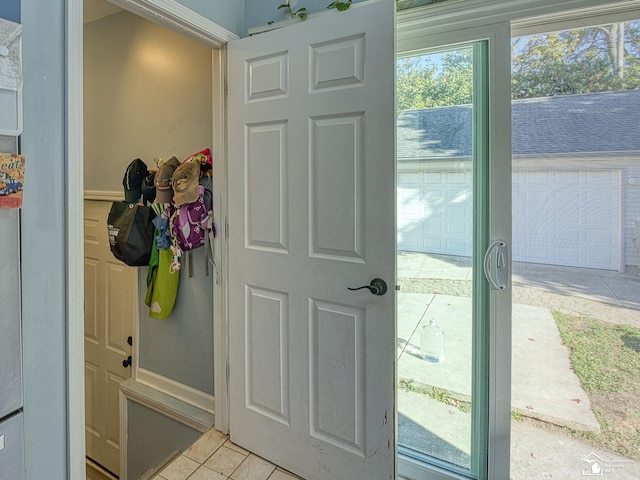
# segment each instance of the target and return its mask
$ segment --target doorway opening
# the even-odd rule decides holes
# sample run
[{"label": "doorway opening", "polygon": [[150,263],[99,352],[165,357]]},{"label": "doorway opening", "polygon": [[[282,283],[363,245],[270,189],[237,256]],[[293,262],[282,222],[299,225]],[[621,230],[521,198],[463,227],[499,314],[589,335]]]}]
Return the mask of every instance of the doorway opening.
[{"label": "doorway opening", "polygon": [[[208,146],[217,160],[216,171],[225,174],[222,153],[224,146],[222,95],[223,66],[220,51],[224,34],[233,35],[200,17],[192,19],[192,29],[179,27],[176,22],[194,12],[178,9],[169,13],[163,10],[169,2],[159,2],[153,15],[143,10],[139,15],[116,7],[106,2],[85,0],[84,35],[80,35],[84,48],[84,115],[84,165],[85,225],[106,234],[106,217],[111,201],[123,199],[122,179],[127,166],[134,158],[142,158],[151,170],[155,168],[155,157],[166,159],[173,155],[181,159]],[[206,268],[203,249],[193,251],[193,268],[185,270],[178,292],[179,297],[169,321],[151,319],[145,306],[146,270],[123,266],[111,256],[107,241],[101,243],[101,253],[96,254],[96,236],[85,232],[85,292],[92,293],[85,318],[85,343],[86,349],[84,385],[86,399],[86,454],[109,471],[126,478],[126,472],[119,472],[122,422],[118,384],[132,372],[138,382],[172,394],[186,404],[199,408],[213,420],[215,382],[221,381],[222,375],[214,376],[214,354],[224,355],[224,351],[216,352],[214,345],[214,325],[213,297],[220,298],[219,283]],[[111,366],[103,365],[90,353],[97,348],[116,358]],[[218,210],[221,203],[221,190],[214,188]],[[129,279],[126,287],[122,277],[113,273],[123,271]],[[102,287],[92,280],[101,276]],[[138,8],[125,1],[125,8]],[[216,302],[216,310],[223,308]]]}]

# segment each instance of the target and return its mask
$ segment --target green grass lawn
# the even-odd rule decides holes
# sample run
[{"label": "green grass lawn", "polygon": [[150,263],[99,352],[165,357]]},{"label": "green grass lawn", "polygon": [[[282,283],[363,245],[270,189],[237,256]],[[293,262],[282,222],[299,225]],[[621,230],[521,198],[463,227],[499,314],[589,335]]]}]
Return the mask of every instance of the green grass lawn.
[{"label": "green grass lawn", "polygon": [[611,324],[583,317],[565,315],[558,312],[553,313],[563,341],[569,350],[572,365],[591,401],[593,411],[601,426],[601,434],[573,431],[573,435],[635,460],[640,460],[640,329],[631,326]]}]

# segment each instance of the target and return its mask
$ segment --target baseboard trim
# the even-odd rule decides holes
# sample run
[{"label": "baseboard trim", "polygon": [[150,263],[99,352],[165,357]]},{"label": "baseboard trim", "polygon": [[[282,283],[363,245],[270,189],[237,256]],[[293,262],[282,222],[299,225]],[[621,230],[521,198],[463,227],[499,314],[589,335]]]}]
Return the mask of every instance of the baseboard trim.
[{"label": "baseboard trim", "polygon": [[214,414],[188,403],[181,399],[152,387],[133,379],[128,379],[121,383],[120,390],[124,400],[130,400],[153,410],[194,429],[204,433],[208,431],[214,424]]},{"label": "baseboard trim", "polygon": [[123,201],[124,197],[124,193],[120,191],[110,191],[88,190],[84,190],[84,200],[110,201]]},{"label": "baseboard trim", "polygon": [[111,480],[118,480],[118,477],[113,475],[110,471],[106,470],[105,468],[98,464],[88,457],[86,459],[86,464],[91,468],[97,471],[102,475],[110,479]]},{"label": "baseboard trim", "polygon": [[146,369],[138,367],[137,372],[136,381],[142,384],[171,396],[185,403],[193,406],[214,415],[214,396],[203,392],[196,389]]}]

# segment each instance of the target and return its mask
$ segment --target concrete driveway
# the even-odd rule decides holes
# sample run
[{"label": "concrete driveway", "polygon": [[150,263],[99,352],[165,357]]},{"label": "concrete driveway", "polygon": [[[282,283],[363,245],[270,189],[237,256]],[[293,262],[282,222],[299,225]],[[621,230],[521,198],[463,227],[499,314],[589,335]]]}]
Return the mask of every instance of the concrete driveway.
[{"label": "concrete driveway", "polygon": [[[512,409],[525,416],[574,429],[597,432],[600,427],[591,409],[589,398],[571,367],[568,352],[561,339],[550,310],[592,317],[604,321],[640,327],[640,277],[633,266],[630,274],[586,269],[517,263],[513,265],[512,290]],[[412,379],[419,385],[433,386],[450,393],[456,398],[469,399],[471,392],[471,259],[402,252],[398,257],[398,283],[402,286],[398,296],[398,376],[402,379]],[[399,442],[432,454],[462,467],[468,467],[470,442],[470,415],[415,392],[400,389],[398,393]],[[557,439],[551,433],[515,422],[512,434],[512,479],[553,478],[582,478],[582,472],[578,470],[584,457],[592,452],[591,448],[564,435]],[[445,331],[447,360],[438,364],[426,362],[420,357],[419,334],[421,327],[433,317]],[[555,452],[553,462],[561,475],[545,476],[543,470],[548,469],[550,460],[533,453],[540,450],[543,435],[552,435],[551,441],[574,445],[563,452]],[[618,470],[625,475],[611,478],[640,478],[640,464],[627,462]],[[613,459],[621,465],[622,458],[601,450],[600,458]]]}]

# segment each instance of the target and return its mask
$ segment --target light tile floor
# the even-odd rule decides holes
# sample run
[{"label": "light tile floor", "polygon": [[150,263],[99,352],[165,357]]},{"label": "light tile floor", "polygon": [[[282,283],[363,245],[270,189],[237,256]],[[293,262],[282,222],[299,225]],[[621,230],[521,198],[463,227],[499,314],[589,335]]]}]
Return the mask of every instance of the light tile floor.
[{"label": "light tile floor", "polygon": [[304,480],[283,470],[275,465],[232,443],[227,436],[212,428],[198,440],[188,449],[165,467],[153,478],[156,480]]}]

